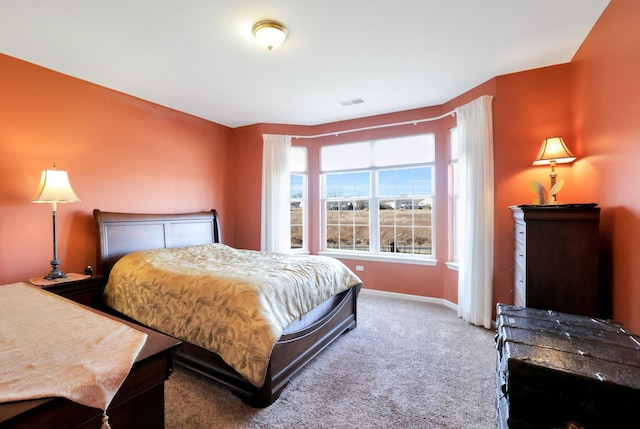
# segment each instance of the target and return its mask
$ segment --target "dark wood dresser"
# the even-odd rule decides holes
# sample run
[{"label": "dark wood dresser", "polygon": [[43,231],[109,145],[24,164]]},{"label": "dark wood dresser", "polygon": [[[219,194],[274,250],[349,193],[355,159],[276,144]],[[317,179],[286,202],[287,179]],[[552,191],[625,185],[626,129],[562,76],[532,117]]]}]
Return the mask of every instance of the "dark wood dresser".
[{"label": "dark wood dresser", "polygon": [[621,324],[607,320],[548,311],[498,304],[496,345],[497,353],[497,369],[496,373],[498,429],[570,428],[585,429],[640,428],[640,338],[627,331]]},{"label": "dark wood dresser", "polygon": [[601,299],[599,276],[599,219],[600,209],[595,204],[582,204],[541,206],[510,206],[514,222],[514,301],[515,305],[587,316],[608,317],[606,305]]}]

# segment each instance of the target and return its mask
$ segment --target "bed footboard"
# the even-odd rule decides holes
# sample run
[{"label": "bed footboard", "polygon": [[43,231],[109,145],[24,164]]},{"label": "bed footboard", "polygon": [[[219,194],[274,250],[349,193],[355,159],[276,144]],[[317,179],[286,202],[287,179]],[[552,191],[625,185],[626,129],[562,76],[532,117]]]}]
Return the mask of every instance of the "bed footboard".
[{"label": "bed footboard", "polygon": [[218,356],[193,344],[183,343],[174,355],[174,362],[220,383],[228,387],[246,403],[254,407],[266,407],[273,403],[279,396],[291,378],[319,353],[327,347],[343,333],[356,327],[357,323],[357,297],[362,285],[356,285],[339,295],[332,310],[314,323],[300,330],[283,335],[274,347],[271,357],[264,385],[260,388],[253,386],[228,365]]}]

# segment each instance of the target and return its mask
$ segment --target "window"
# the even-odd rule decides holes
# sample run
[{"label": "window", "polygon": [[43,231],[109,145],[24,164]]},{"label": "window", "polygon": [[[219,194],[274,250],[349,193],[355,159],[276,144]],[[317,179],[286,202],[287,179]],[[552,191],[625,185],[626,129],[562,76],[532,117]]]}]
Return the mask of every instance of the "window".
[{"label": "window", "polygon": [[325,179],[325,213],[326,249],[335,249],[359,251],[370,251],[370,236],[369,232],[370,218],[369,203],[371,192],[371,172],[348,172],[344,173],[326,174]]},{"label": "window", "polygon": [[458,258],[457,242],[458,234],[459,197],[459,176],[458,153],[458,137],[457,128],[450,128],[449,151],[449,229],[449,261],[453,263],[458,263]]},{"label": "window", "polygon": [[350,253],[367,254],[375,256],[432,259],[434,254],[433,244],[434,160],[435,137],[432,133],[415,136],[321,147],[323,235],[323,250]]},{"label": "window", "polygon": [[292,146],[290,153],[290,200],[291,250],[307,250],[307,215],[306,211],[307,203],[307,151],[305,147],[300,147]]},{"label": "window", "polygon": [[431,255],[432,239],[431,240],[432,208],[433,202],[431,197],[432,167],[415,167],[402,169],[382,170],[378,171],[379,216],[380,252],[403,253],[425,255]]}]

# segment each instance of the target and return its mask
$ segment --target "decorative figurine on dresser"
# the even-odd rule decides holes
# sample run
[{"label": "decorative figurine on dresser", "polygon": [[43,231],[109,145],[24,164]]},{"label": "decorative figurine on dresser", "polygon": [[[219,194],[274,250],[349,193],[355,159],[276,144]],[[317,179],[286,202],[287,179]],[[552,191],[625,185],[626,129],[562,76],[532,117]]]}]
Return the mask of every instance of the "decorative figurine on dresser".
[{"label": "decorative figurine on dresser", "polygon": [[600,209],[596,203],[583,204],[531,205],[510,206],[514,222],[514,305],[538,309],[549,310],[585,316],[606,318],[608,315],[601,298],[599,275],[599,219]]}]

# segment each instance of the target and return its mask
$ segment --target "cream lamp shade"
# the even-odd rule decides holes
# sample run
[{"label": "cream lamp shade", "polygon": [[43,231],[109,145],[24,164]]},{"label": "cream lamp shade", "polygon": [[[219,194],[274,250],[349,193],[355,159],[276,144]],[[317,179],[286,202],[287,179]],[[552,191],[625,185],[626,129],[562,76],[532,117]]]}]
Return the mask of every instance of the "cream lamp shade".
[{"label": "cream lamp shade", "polygon": [[31,202],[44,203],[56,203],[79,202],[80,200],[71,187],[68,176],[67,171],[53,169],[45,170],[42,171],[39,185]]},{"label": "cream lamp shade", "polygon": [[269,20],[257,22],[253,27],[253,33],[258,43],[270,51],[278,48],[284,41],[287,35],[287,30],[283,25],[275,21]]},{"label": "cream lamp shade", "polygon": [[567,147],[563,139],[559,136],[545,138],[542,143],[540,150],[533,163],[533,165],[549,165],[553,161],[556,163],[568,163],[574,161],[576,158]]}]

